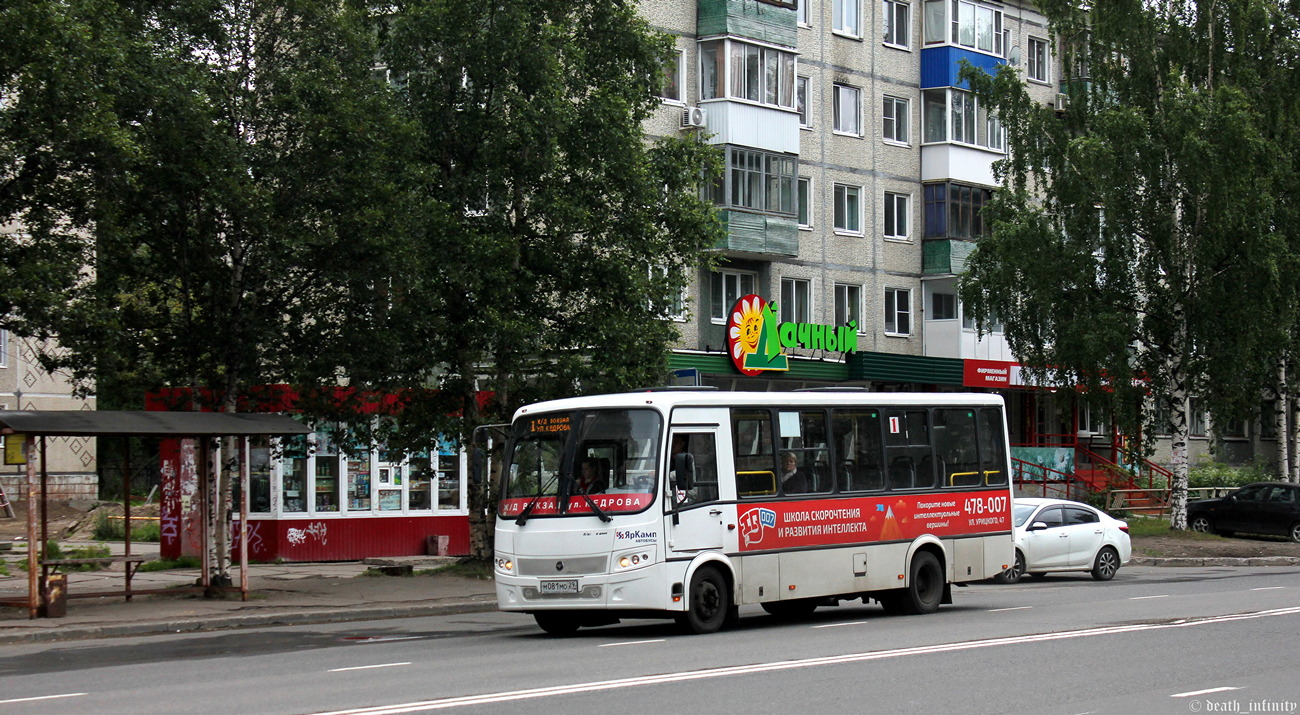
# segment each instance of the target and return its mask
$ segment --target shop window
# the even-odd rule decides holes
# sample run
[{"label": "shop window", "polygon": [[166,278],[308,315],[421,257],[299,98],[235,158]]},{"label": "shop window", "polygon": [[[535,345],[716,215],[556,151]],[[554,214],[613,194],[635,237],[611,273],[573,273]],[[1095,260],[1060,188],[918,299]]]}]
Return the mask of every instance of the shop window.
[{"label": "shop window", "polygon": [[346,460],[347,470],[347,480],[348,510],[353,511],[368,511],[372,508],[371,485],[371,469],[369,452],[361,452],[357,454],[350,454]]},{"label": "shop window", "polygon": [[305,512],[307,508],[307,487],[308,461],[306,436],[298,435],[283,440],[284,449],[282,487],[282,512]]},{"label": "shop window", "polygon": [[326,433],[317,433],[314,456],[314,479],[315,512],[336,512],[340,510],[341,497],[340,468],[340,456],[338,447]]},{"label": "shop window", "polygon": [[439,449],[438,462],[438,510],[452,510],[461,508],[461,496],[462,484],[459,454],[449,445],[441,445]]},{"label": "shop window", "polygon": [[250,497],[249,512],[266,513],[271,511],[271,482],[272,476],[271,451],[269,439],[265,437],[257,437],[249,440],[249,468],[250,472],[249,489]]},{"label": "shop window", "polygon": [[408,461],[409,482],[408,493],[408,510],[432,510],[432,487],[436,474],[428,451],[424,451],[413,454]]},{"label": "shop window", "polygon": [[380,449],[378,457],[378,462],[376,466],[376,494],[378,511],[401,511],[402,505],[403,468],[400,462],[396,462],[391,459],[393,455],[386,449]]}]

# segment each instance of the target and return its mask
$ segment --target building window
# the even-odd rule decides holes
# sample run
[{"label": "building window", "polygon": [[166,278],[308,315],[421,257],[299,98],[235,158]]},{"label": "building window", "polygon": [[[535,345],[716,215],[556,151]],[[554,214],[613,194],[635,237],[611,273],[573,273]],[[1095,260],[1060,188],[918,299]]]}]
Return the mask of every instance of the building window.
[{"label": "building window", "polygon": [[884,299],[884,314],[885,330],[886,334],[905,336],[910,335],[910,314],[911,310],[909,289],[891,288],[886,288]]},{"label": "building window", "polygon": [[882,134],[885,141],[895,142],[905,144],[909,142],[909,121],[908,100],[895,97],[885,96],[883,101],[882,122]]},{"label": "building window", "polygon": [[796,72],[796,55],[791,52],[726,39],[700,42],[700,96],[701,100],[727,97],[790,109],[795,109],[794,91]]},{"label": "building window", "polygon": [[832,28],[834,32],[857,38],[861,36],[860,23],[860,0],[832,0]]},{"label": "building window", "polygon": [[1270,400],[1262,403],[1260,408],[1259,435],[1260,439],[1273,440],[1277,438],[1277,413],[1276,415],[1277,404],[1275,400]]},{"label": "building window", "polygon": [[1049,63],[1048,44],[1046,40],[1030,37],[1028,41],[1027,64],[1027,75],[1029,79],[1040,82],[1049,82]]},{"label": "building window", "polygon": [[991,198],[991,190],[953,183],[927,184],[924,189],[925,202],[924,233],[925,238],[944,238],[975,239],[983,234],[981,214],[982,206]]},{"label": "building window", "polygon": [[810,0],[798,0],[797,5],[797,22],[800,26],[811,27]]},{"label": "building window", "polygon": [[1195,437],[1205,437],[1207,434],[1207,421],[1205,412],[1200,402],[1196,397],[1189,400],[1189,435]]},{"label": "building window", "polygon": [[950,18],[951,28],[951,43],[994,54],[1000,57],[1004,55],[1005,39],[1002,11],[986,6],[960,0],[955,0],[952,4],[952,10],[956,15]]},{"label": "building window", "polygon": [[811,310],[810,303],[810,281],[801,279],[783,278],[781,284],[781,295],[780,316],[781,322],[810,323]]},{"label": "building window", "polygon": [[[675,289],[671,289],[665,292],[666,307],[660,317],[682,323],[687,318],[686,307],[686,286],[683,285]],[[656,266],[649,269],[649,277],[652,282],[665,283],[670,279],[670,269],[666,266]]]},{"label": "building window", "polygon": [[1002,152],[1004,146],[1004,132],[997,118],[981,106],[977,98],[971,93],[953,89],[927,90],[923,93],[923,111],[924,141],[928,143],[949,141],[973,145]]},{"label": "building window", "polygon": [[884,238],[899,240],[907,240],[909,236],[909,195],[886,192],[884,196]]},{"label": "building window", "polygon": [[664,69],[663,86],[660,93],[662,99],[672,102],[683,102],[682,89],[683,85],[684,55],[683,51],[677,50],[665,64]]},{"label": "building window", "polygon": [[937,292],[932,294],[931,313],[929,317],[932,320],[956,320],[958,316],[957,311],[957,298],[955,294],[949,293],[941,293]]},{"label": "building window", "polygon": [[801,76],[796,78],[796,109],[799,115],[799,122],[801,127],[811,127],[808,108],[808,94],[809,78]]},{"label": "building window", "polygon": [[883,40],[885,44],[905,48],[909,47],[910,17],[910,5],[906,2],[900,2],[896,0],[883,0]]},{"label": "building window", "polygon": [[849,134],[855,136],[860,136],[859,107],[860,89],[848,85],[834,84],[833,110],[834,114],[833,130],[837,133]]},{"label": "building window", "polygon": [[796,212],[795,181],[796,162],[794,157],[728,146],[726,171],[713,187],[712,200],[722,206],[783,214],[794,216]]},{"label": "building window", "polygon": [[755,275],[750,273],[727,271],[717,271],[711,273],[711,309],[710,316],[713,323],[725,323],[728,317],[728,313],[739,299],[743,296],[753,294],[755,289]]},{"label": "building window", "polygon": [[[10,363],[9,358],[9,353],[10,335],[8,330],[0,329],[0,367],[9,367]],[[21,407],[16,408],[21,410]]]},{"label": "building window", "polygon": [[836,231],[857,234],[861,234],[861,218],[860,187],[837,184],[834,187],[834,227]]},{"label": "building window", "polygon": [[835,325],[854,327],[859,333],[865,327],[861,319],[862,297],[862,289],[860,285],[836,284],[834,288],[835,298]]},{"label": "building window", "polygon": [[798,211],[797,217],[798,225],[802,228],[811,228],[813,225],[813,216],[811,203],[812,191],[812,179],[809,177],[799,177],[797,180],[797,189]]}]

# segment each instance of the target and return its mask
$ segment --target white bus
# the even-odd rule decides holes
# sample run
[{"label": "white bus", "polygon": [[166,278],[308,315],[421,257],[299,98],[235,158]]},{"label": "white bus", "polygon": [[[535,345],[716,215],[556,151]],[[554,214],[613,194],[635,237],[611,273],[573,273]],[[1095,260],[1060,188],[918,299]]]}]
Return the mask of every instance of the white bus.
[{"label": "white bus", "polygon": [[688,632],[707,633],[736,622],[741,604],[758,604],[770,614],[792,617],[847,599],[876,600],[889,612],[921,614],[951,602],[951,584],[994,577],[1012,563],[1009,451],[1002,398],[988,394],[855,392],[846,390],[755,393],[665,389],[557,400],[523,407],[515,415],[505,457],[495,533],[495,583],[500,609],[532,614],[542,629],[555,635],[635,617],[674,617]]}]

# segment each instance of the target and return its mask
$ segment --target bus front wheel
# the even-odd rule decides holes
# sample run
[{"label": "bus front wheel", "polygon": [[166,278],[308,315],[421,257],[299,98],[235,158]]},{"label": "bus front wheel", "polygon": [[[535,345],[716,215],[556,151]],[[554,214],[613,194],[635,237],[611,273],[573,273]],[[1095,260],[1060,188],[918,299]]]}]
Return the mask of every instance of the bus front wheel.
[{"label": "bus front wheel", "polygon": [[697,570],[691,579],[688,594],[687,612],[678,617],[678,622],[688,633],[701,634],[716,632],[722,627],[734,610],[725,578],[716,568],[705,566]]}]

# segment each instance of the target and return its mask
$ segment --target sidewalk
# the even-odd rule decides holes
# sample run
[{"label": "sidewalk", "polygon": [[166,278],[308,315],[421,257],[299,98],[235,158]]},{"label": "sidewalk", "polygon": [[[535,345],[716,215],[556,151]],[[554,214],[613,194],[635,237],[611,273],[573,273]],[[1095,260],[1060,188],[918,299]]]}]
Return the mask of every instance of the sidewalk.
[{"label": "sidewalk", "polygon": [[[262,565],[249,565],[249,601],[241,601],[238,592],[206,600],[200,593],[136,595],[128,603],[123,596],[77,598],[78,593],[122,590],[125,574],[121,563],[102,571],[69,573],[65,617],[28,619],[27,608],[0,607],[0,644],[23,642],[153,634],[421,616],[495,610],[496,602],[493,581],[449,575],[364,576],[372,567],[359,562]],[[200,574],[196,568],[137,573],[132,578],[133,590],[180,588],[194,585]],[[27,575],[12,564],[18,559],[10,556],[9,577],[0,577],[0,598],[27,598]],[[132,553],[156,559],[156,544],[140,544]],[[411,559],[417,570],[432,567],[432,559]],[[238,580],[238,566],[231,575]]]}]

